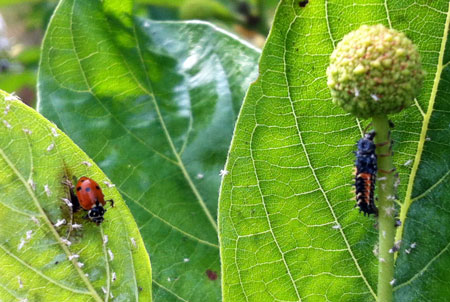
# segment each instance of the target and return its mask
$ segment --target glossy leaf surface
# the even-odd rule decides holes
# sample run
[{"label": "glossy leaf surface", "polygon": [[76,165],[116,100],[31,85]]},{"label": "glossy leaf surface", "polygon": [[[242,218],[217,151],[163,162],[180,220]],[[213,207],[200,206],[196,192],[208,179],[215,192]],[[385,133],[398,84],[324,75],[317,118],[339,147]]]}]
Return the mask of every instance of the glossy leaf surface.
[{"label": "glossy leaf surface", "polygon": [[[1,114],[0,139],[0,300],[5,301],[134,301],[151,301],[151,272],[149,259],[136,224],[116,188],[108,186],[111,182],[96,165],[63,133],[53,124],[12,96],[0,91],[0,110]],[[61,198],[71,198],[68,189],[61,181],[86,176],[98,181],[107,199],[115,199],[115,208],[106,207],[105,220],[100,226],[85,219],[86,212],[80,211],[71,216],[71,210]],[[81,228],[70,228],[78,224]]]},{"label": "glossy leaf surface", "polygon": [[219,171],[223,168],[234,125],[245,91],[256,76],[258,51],[239,40],[206,23],[193,22],[173,23],[131,18],[131,3],[126,1],[63,0],[57,9],[45,37],[39,76],[39,111],[56,123],[99,164],[117,186],[134,215],[152,259],[154,301],[220,301],[220,270],[216,220],[218,193],[220,181]]},{"label": "glossy leaf surface", "polygon": [[279,5],[271,32],[261,57],[259,79],[250,87],[238,120],[226,168],[229,172],[222,182],[219,209],[219,222],[223,280],[223,301],[376,301],[378,258],[374,254],[377,238],[374,220],[358,214],[351,191],[355,144],[368,122],[358,120],[332,104],[326,81],[326,70],[331,52],[345,34],[363,24],[383,24],[406,33],[418,47],[427,75],[422,92],[413,106],[392,117],[395,125],[392,135],[394,142],[394,160],[401,182],[398,188],[400,216],[404,227],[398,228],[398,239],[404,242],[396,264],[395,301],[442,301],[448,298],[449,264],[450,220],[448,216],[449,201],[449,102],[450,77],[448,31],[450,14],[448,1],[311,1],[283,0]]}]

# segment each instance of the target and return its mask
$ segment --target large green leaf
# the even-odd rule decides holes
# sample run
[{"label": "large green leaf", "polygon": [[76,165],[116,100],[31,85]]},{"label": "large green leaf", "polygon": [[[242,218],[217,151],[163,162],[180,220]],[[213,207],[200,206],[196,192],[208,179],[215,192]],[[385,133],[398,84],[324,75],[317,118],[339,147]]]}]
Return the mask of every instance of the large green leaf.
[{"label": "large green leaf", "polygon": [[219,172],[223,168],[234,125],[245,91],[256,76],[258,51],[233,37],[206,23],[194,22],[155,22],[130,17],[129,7],[122,12],[121,7],[128,1],[63,0],[58,7],[45,36],[39,76],[39,111],[52,120],[91,156],[117,185],[136,219],[152,259],[154,299],[158,301],[220,301],[220,270],[216,220],[218,193],[220,182]]},{"label": "large green leaf", "polygon": [[[364,24],[383,24],[405,32],[418,46],[427,75],[422,92],[415,105],[392,118],[396,126],[392,134],[395,154],[394,159],[401,181],[399,193],[403,226],[398,229],[398,238],[404,240],[396,266],[396,301],[443,301],[448,299],[450,230],[449,141],[450,50],[448,41],[449,1],[311,1],[303,8],[297,0],[283,0],[279,5],[271,32],[261,57],[259,78],[250,88],[239,117],[226,167],[229,173],[223,180],[219,208],[219,219],[224,301],[374,301],[376,297],[377,259],[373,252],[377,238],[373,220],[358,214],[354,204],[351,188],[354,144],[361,136],[366,122],[361,122],[332,104],[326,81],[326,70],[330,53],[344,34]],[[413,242],[417,242],[416,249],[410,248]]]},{"label": "large green leaf", "polygon": [[[63,133],[51,123],[12,96],[0,91],[0,110],[1,114],[0,139],[0,301],[97,301],[151,301],[151,272],[149,258],[132,215],[119,194],[99,168]],[[61,198],[70,198],[67,186],[62,184],[62,180],[85,175],[97,180],[107,198],[115,199],[115,208],[107,208],[105,220],[100,226],[83,219],[84,213],[75,213],[72,220],[69,208]],[[82,225],[81,229],[77,228],[69,231],[70,223]]]}]

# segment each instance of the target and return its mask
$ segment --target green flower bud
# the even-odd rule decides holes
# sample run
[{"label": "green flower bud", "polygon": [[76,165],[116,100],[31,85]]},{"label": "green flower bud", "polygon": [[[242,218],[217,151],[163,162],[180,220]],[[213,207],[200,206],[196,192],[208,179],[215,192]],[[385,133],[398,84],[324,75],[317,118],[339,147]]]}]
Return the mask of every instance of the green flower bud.
[{"label": "green flower bud", "polygon": [[345,110],[359,117],[364,118],[380,115],[385,115],[398,112],[412,103],[415,97],[420,91],[424,76],[416,46],[402,33],[392,29],[388,29],[382,25],[367,26],[363,25],[358,29],[347,34],[332,53],[330,59],[330,65],[327,70],[328,83],[334,103],[339,105]]}]

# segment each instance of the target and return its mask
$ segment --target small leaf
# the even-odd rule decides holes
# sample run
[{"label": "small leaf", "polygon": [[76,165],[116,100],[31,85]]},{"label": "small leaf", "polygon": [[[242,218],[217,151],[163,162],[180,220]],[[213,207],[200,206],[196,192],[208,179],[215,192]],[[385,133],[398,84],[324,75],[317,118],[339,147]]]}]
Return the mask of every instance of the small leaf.
[{"label": "small leaf", "polygon": [[[427,75],[422,92],[413,106],[392,117],[395,127],[392,133],[394,144],[394,159],[401,182],[399,190],[400,217],[406,229],[398,228],[398,239],[404,240],[396,268],[397,301],[442,301],[448,298],[449,226],[449,143],[449,51],[448,47],[449,3],[445,0],[419,5],[413,1],[376,1],[360,3],[353,1],[310,1],[302,6],[298,0],[285,0],[280,2],[271,32],[261,56],[259,79],[250,87],[238,120],[226,168],[230,172],[222,182],[219,206],[219,219],[224,301],[376,301],[378,259],[374,254],[378,231],[374,228],[375,220],[357,214],[351,192],[355,144],[368,123],[358,120],[332,104],[326,81],[326,70],[331,52],[345,34],[361,25],[381,23],[406,33],[418,47]],[[418,246],[409,254],[403,253],[415,241]]]},{"label": "small leaf", "polygon": [[155,301],[220,301],[220,265],[216,223],[217,204],[220,179],[234,125],[242,99],[249,84],[256,76],[258,51],[210,24],[201,22],[158,22],[131,17],[127,1],[112,2],[63,0],[59,5],[48,28],[44,42],[39,75],[39,111],[56,123],[95,160],[116,184],[134,215],[152,259],[154,295]]},{"label": "small leaf", "polygon": [[[70,301],[110,301],[114,297],[128,301],[151,301],[151,272],[149,259],[133,217],[123,201],[116,188],[104,184],[109,181],[97,166],[63,133],[52,124],[13,96],[0,91],[0,112],[1,116],[0,139],[0,297],[6,301]],[[76,178],[86,176],[97,180],[107,199],[115,199],[115,208],[106,207],[105,220],[100,226],[85,219],[83,211],[77,212],[71,218],[71,209],[68,205],[70,196],[67,186],[61,183],[66,179]]]}]

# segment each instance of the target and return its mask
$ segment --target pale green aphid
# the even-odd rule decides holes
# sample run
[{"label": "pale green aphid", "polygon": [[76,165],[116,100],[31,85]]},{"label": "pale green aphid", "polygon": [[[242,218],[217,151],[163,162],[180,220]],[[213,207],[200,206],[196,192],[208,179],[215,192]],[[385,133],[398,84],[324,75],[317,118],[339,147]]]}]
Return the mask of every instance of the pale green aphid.
[{"label": "pale green aphid", "polygon": [[358,29],[347,34],[332,53],[330,59],[330,65],[327,70],[328,80],[327,84],[331,91],[333,102],[340,105],[344,110],[362,118],[365,118],[399,112],[404,108],[410,105],[420,90],[424,76],[416,46],[402,33],[388,28],[380,24],[372,26],[363,25]]}]

